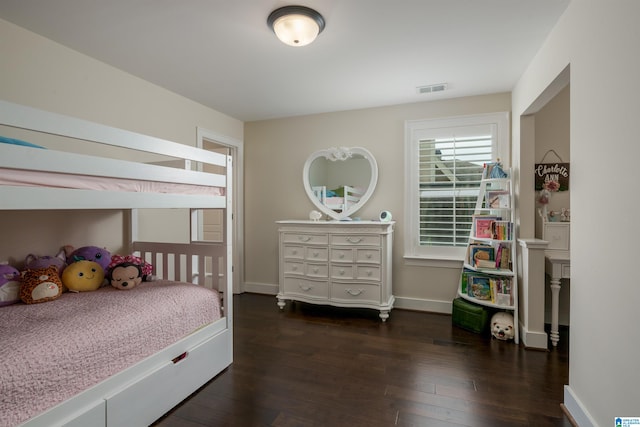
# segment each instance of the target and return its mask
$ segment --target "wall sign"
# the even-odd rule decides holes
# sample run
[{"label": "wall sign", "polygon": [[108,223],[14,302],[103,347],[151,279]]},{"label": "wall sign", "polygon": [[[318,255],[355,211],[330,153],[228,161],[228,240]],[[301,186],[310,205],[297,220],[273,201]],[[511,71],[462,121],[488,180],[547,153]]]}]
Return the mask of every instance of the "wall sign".
[{"label": "wall sign", "polygon": [[567,191],[569,188],[569,163],[540,163],[535,165],[535,190],[537,191],[542,190],[544,183],[551,181],[555,181],[559,183],[560,187],[558,191]]}]

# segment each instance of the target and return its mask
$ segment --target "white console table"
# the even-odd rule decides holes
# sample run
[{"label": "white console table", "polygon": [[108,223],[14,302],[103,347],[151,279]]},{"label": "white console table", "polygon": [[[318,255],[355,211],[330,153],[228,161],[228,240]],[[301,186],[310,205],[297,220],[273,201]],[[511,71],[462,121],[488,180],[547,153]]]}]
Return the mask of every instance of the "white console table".
[{"label": "white console table", "polygon": [[558,324],[559,310],[559,295],[561,288],[561,279],[566,279],[570,278],[570,222],[545,222],[543,225],[543,239],[549,242],[545,255],[545,270],[550,276],[550,286],[552,294],[551,329],[550,339],[553,346],[557,346],[559,339],[559,328]]}]

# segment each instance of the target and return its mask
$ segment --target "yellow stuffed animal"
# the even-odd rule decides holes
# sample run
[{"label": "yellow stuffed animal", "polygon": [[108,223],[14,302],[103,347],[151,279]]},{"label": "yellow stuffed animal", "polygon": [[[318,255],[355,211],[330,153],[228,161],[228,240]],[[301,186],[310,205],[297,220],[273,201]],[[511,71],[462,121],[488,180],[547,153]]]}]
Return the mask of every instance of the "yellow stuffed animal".
[{"label": "yellow stuffed animal", "polygon": [[104,269],[97,262],[85,260],[81,260],[69,264],[64,270],[62,276],[62,282],[71,292],[79,292],[94,291],[101,287],[104,281]]}]

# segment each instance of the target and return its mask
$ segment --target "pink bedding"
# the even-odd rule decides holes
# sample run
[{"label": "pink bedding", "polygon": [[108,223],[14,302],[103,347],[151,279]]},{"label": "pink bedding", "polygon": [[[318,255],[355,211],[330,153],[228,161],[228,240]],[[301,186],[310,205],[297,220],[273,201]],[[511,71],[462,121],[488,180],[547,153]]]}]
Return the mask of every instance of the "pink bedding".
[{"label": "pink bedding", "polygon": [[224,188],[185,184],[163,182],[141,181],[128,179],[110,178],[84,175],[80,176],[71,174],[0,168],[0,184],[5,185],[30,186],[42,186],[54,188],[62,188],[127,192],[140,192],[219,196],[224,195]]},{"label": "pink bedding", "polygon": [[0,372],[0,426],[14,426],[98,383],[164,348],[199,328],[220,318],[220,298],[217,292],[197,285],[159,280],[142,284],[131,290],[124,291],[108,286],[94,292],[66,293],[54,301],[31,305],[21,303],[0,308],[0,359],[4,367]]}]

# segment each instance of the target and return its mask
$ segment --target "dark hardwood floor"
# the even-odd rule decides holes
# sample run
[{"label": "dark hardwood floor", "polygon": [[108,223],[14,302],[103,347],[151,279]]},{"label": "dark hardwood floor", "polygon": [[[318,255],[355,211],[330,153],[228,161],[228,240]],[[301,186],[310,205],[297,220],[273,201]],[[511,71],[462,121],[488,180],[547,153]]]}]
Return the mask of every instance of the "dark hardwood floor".
[{"label": "dark hardwood floor", "polygon": [[381,322],[376,311],[343,309],[288,302],[284,311],[280,311],[273,296],[242,294],[234,297],[234,364],[153,425],[164,427],[228,426],[348,426],[352,427],[401,426],[572,426],[560,408],[563,397],[563,385],[568,383],[568,340],[566,331],[562,331],[559,347],[549,351],[527,350],[520,346],[463,330],[451,325],[451,316],[395,309],[386,323]]}]

